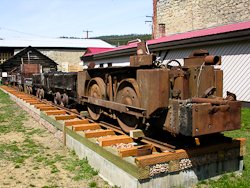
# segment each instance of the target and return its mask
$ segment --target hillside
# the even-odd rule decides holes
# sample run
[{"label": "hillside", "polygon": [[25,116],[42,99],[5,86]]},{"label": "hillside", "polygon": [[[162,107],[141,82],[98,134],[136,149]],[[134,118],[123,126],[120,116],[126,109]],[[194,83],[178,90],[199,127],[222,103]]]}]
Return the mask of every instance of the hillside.
[{"label": "hillside", "polygon": [[140,39],[145,41],[151,39],[151,34],[131,34],[127,35],[115,35],[103,36],[95,37],[95,39],[101,39],[113,45],[118,46],[127,44],[128,42],[129,41],[137,39]]}]

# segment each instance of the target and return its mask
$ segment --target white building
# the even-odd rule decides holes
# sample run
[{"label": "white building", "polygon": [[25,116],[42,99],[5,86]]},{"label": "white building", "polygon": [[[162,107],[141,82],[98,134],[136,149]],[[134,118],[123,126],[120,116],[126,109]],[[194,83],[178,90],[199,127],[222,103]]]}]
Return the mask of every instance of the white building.
[{"label": "white building", "polygon": [[80,58],[85,52],[87,48],[92,47],[104,48],[108,48],[112,47],[111,45],[102,40],[98,39],[79,39],[57,38],[41,38],[37,37],[21,38],[0,38],[0,64],[26,47],[31,46],[37,49],[42,53],[47,56],[58,64],[58,70],[65,71],[64,72],[82,70],[82,63]]},{"label": "white building", "polygon": [[[202,49],[208,50],[211,55],[215,55],[222,56],[222,63],[221,67],[224,72],[223,76],[224,84],[223,92],[225,96],[226,91],[230,91],[236,94],[238,100],[244,101],[250,103],[250,21],[238,23],[201,30],[172,35],[152,40],[146,42],[151,53],[154,53],[161,57],[164,61],[168,61],[172,59],[176,59],[180,61],[184,58],[189,56],[193,50]],[[132,44],[95,53],[86,54],[82,59],[85,61],[93,61],[97,64],[112,63],[112,64],[129,65],[129,55],[136,55],[136,50],[137,44]]]}]

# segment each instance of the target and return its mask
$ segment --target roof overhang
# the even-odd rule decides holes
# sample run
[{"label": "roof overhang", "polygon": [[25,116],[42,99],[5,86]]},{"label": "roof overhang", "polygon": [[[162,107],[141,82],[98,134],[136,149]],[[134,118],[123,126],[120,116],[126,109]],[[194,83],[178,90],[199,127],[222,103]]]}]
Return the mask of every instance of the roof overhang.
[{"label": "roof overhang", "polygon": [[174,41],[165,42],[153,44],[148,44],[150,51],[155,52],[153,51],[158,51],[172,49],[181,48],[198,46],[203,45],[208,45],[222,43],[229,42],[246,40],[250,40],[250,29],[247,29],[247,30],[231,32],[227,33],[218,34],[206,36],[197,37],[185,39]]},{"label": "roof overhang", "polygon": [[[164,37],[147,41],[148,49],[149,47],[150,52],[155,52],[159,51],[179,48],[192,47],[203,45],[208,45],[221,43],[237,41],[248,40],[250,39],[250,21],[246,21],[248,22],[244,22],[211,28],[202,30],[199,30],[178,34]],[[105,51],[100,53],[92,54],[91,59],[90,57],[85,59],[85,57],[81,58],[85,61],[93,60],[97,60],[122,56],[128,56],[136,54],[137,43],[132,45],[122,46],[114,49]]]}]

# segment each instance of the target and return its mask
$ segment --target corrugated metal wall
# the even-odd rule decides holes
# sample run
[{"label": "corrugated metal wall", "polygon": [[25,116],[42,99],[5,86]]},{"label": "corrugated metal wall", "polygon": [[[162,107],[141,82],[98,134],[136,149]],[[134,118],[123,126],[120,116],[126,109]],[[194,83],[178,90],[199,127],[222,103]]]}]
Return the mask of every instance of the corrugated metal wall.
[{"label": "corrugated metal wall", "polygon": [[[240,42],[226,43],[216,45],[204,46],[200,46],[193,48],[188,48],[176,49],[168,51],[166,56],[165,61],[172,59],[176,59],[183,63],[183,58],[188,57],[193,50],[200,49],[207,49],[211,55],[217,55],[222,56],[222,63],[221,68],[224,73],[224,80],[223,93],[225,97],[226,91],[230,91],[236,94],[238,100],[250,102],[250,41],[238,41]],[[164,57],[166,52],[162,52],[160,57]]]}]

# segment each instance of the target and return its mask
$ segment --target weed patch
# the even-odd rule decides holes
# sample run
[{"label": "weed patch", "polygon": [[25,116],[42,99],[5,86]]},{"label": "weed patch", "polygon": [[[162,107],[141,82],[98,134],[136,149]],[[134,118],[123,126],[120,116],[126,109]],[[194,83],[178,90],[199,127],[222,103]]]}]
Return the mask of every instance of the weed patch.
[{"label": "weed patch", "polygon": [[98,172],[94,170],[91,166],[88,165],[88,161],[85,159],[80,160],[76,159],[70,159],[72,158],[68,159],[66,163],[64,168],[69,171],[73,173],[74,175],[73,179],[77,181],[81,179],[89,179],[98,174]]}]

